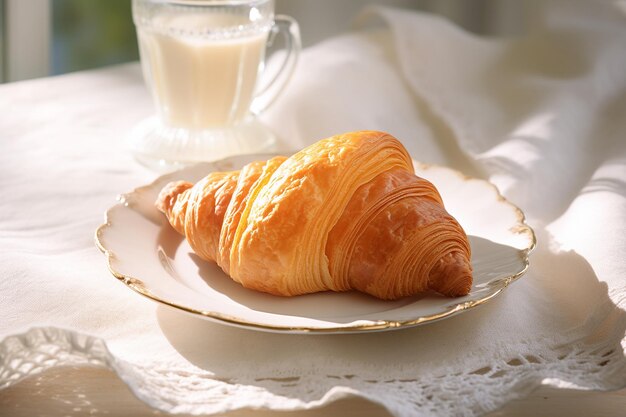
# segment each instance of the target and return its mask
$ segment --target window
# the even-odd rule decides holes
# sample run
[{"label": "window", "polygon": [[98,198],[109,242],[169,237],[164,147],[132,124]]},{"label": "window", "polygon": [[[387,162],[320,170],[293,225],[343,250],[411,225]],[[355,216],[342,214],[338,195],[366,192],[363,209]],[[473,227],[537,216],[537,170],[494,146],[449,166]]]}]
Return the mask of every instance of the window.
[{"label": "window", "polygon": [[0,0],[0,80],[6,82],[58,74],[136,60],[138,59],[138,48],[131,13],[131,0],[85,1],[81,0]]}]

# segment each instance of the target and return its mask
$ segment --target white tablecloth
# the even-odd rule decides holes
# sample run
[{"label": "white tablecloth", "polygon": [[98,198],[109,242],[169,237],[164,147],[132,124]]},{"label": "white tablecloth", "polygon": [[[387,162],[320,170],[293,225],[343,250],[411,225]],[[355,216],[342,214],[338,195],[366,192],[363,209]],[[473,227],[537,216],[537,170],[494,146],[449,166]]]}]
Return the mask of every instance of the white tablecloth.
[{"label": "white tablecloth", "polygon": [[401,139],[415,159],[447,165],[494,182],[505,195],[525,211],[540,240],[528,273],[506,293],[479,309],[427,326],[385,334],[308,336],[270,334],[232,328],[191,318],[159,306],[137,295],[111,277],[93,241],[93,234],[116,195],[151,181],[157,175],[136,164],[126,148],[125,136],[135,124],[152,113],[152,107],[137,64],[1,86],[0,91],[0,290],[0,387],[5,387],[32,373],[60,364],[90,364],[110,367],[146,402],[164,411],[206,413],[249,407],[296,409],[315,407],[346,395],[359,395],[380,403],[397,415],[480,415],[543,384],[591,389],[614,389],[626,386],[625,333],[626,270],[626,19],[617,2],[549,2],[530,19],[529,34],[515,39],[481,39],[433,16],[381,8],[362,15],[355,31],[305,50],[290,88],[262,118],[281,138],[280,146],[290,150],[339,132],[364,129],[386,130]]}]

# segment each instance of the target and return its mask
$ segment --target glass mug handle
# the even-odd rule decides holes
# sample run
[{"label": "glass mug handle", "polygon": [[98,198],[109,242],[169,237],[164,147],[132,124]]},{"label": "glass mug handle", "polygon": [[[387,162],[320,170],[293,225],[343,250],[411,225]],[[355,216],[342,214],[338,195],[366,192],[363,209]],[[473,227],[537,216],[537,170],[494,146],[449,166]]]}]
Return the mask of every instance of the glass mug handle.
[{"label": "glass mug handle", "polygon": [[276,15],[274,19],[274,25],[270,31],[267,46],[271,46],[274,38],[281,31],[285,41],[285,47],[286,53],[283,61],[279,68],[273,77],[256,95],[251,105],[251,110],[253,114],[258,115],[267,109],[276,99],[284,89],[292,75],[297,63],[301,48],[301,42],[299,26],[296,20],[289,16],[283,15]]}]

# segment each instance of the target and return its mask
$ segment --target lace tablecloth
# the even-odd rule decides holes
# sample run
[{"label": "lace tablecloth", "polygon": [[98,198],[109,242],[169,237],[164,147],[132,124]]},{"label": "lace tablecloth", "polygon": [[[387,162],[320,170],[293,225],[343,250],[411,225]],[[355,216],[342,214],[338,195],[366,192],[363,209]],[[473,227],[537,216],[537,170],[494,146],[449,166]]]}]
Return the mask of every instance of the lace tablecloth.
[{"label": "lace tablecloth", "polygon": [[153,111],[137,65],[0,86],[0,180],[2,195],[0,202],[0,389],[47,368],[67,364],[106,366],[114,370],[144,402],[168,412],[214,413],[247,407],[287,410],[313,408],[345,396],[358,395],[383,405],[395,415],[477,416],[541,385],[607,390],[626,386],[625,334],[626,270],[626,20],[619,2],[549,2],[529,20],[529,34],[512,40],[474,37],[438,17],[389,9],[374,9],[361,15],[354,31],[306,50],[289,90],[263,118],[282,139],[283,148],[296,148],[338,132],[363,129],[385,130],[400,138],[417,160],[444,164],[494,182],[507,197],[524,209],[540,240],[527,275],[506,292],[484,306],[448,320],[396,332],[344,335],[292,335],[255,332],[207,322],[158,306],[132,292],[111,277],[93,241],[93,234],[116,195],[151,181],[156,175],[135,164],[125,147],[125,136],[132,126]]}]

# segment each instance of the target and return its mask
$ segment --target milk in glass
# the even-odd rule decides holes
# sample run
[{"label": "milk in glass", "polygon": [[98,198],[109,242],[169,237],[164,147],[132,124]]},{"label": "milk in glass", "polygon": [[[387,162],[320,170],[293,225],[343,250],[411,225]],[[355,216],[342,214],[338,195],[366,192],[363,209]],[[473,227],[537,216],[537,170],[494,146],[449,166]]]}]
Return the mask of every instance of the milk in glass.
[{"label": "milk in glass", "polygon": [[169,126],[191,129],[210,129],[232,125],[244,119],[248,112],[253,98],[260,65],[264,57],[268,30],[215,31],[203,33],[201,28],[230,28],[248,23],[248,21],[237,22],[240,17],[234,15],[211,13],[212,14],[186,15],[182,14],[158,16],[151,27],[138,28],[138,37],[144,76],[151,87],[161,119]]}]

